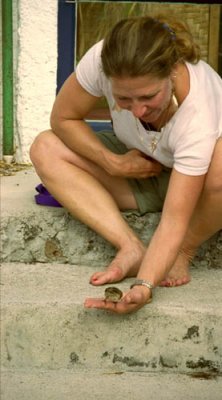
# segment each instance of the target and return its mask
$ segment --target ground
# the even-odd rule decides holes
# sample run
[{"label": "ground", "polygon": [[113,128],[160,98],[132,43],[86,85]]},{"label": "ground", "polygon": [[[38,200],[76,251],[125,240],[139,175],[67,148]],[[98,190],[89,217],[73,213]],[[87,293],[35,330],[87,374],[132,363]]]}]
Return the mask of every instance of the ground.
[{"label": "ground", "polygon": [[16,174],[16,172],[30,168],[31,164],[26,163],[19,163],[13,162],[9,164],[2,160],[0,160],[0,176],[11,176]]}]

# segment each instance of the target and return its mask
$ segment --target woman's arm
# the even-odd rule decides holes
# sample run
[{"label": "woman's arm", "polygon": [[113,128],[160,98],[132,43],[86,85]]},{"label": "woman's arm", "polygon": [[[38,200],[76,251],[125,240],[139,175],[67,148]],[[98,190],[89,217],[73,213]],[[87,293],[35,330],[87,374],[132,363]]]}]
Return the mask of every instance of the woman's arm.
[{"label": "woman's arm", "polygon": [[96,136],[88,124],[84,120],[89,112],[93,109],[99,98],[91,95],[80,85],[74,72],[66,81],[57,96],[51,114],[51,127],[53,131],[71,150],[92,161],[101,167],[111,175],[115,176],[144,178],[158,174],[162,168],[160,164],[156,161],[149,160],[139,151],[135,149],[130,151],[123,155],[117,155],[110,151]]},{"label": "woman's arm", "polygon": [[[137,278],[147,280],[155,286],[159,284],[173,265],[183,242],[185,236],[193,213],[204,185],[205,175],[201,176],[188,176],[173,170],[171,176],[168,190],[160,222],[155,232],[149,245],[139,271]],[[98,308],[108,310],[115,313],[121,314],[125,314],[137,311],[147,303],[151,296],[151,290],[144,286],[135,286],[124,295],[121,301],[117,303],[109,302],[99,299],[90,299],[90,307]],[[86,302],[86,306],[89,307],[89,303]]]},{"label": "woman's arm", "polygon": [[146,279],[152,282],[155,286],[159,284],[169,271],[173,265],[185,237],[191,218],[204,185],[205,175],[199,176],[188,176],[173,170],[171,176],[160,222],[155,232],[149,245],[139,272],[137,277],[141,279]]},{"label": "woman's arm", "polygon": [[105,160],[111,152],[100,142],[90,127],[84,120],[89,112],[94,108],[99,98],[88,93],[79,83],[74,72],[73,72],[65,82],[57,96],[51,113],[51,127],[54,133],[72,150],[102,166],[105,162]]}]

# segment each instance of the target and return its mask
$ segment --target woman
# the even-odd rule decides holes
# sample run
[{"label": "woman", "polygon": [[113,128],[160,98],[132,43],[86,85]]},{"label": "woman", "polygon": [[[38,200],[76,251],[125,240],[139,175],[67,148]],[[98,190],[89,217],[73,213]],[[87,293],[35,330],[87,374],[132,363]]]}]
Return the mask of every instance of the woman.
[{"label": "woman", "polygon": [[[97,299],[86,299],[85,307],[103,308],[118,313],[128,313],[138,310],[152,298],[152,288],[158,285],[173,286],[189,283],[189,263],[198,247],[222,227],[222,80],[212,68],[200,59],[199,51],[185,23],[164,18],[139,17],[122,20],[114,27],[104,40],[93,46],[80,61],[75,72],[65,82],[55,101],[51,116],[51,130],[41,133],[33,143],[30,154],[37,173],[52,195],[73,215],[94,230],[117,248],[117,255],[105,271],[94,273],[89,281],[95,286],[118,281],[133,275],[138,278],[119,303]],[[161,219],[147,249],[125,221],[120,210],[135,209],[142,213],[162,210]],[[105,96],[108,102],[112,119],[114,134],[106,133],[95,134],[83,120],[101,96]]]}]

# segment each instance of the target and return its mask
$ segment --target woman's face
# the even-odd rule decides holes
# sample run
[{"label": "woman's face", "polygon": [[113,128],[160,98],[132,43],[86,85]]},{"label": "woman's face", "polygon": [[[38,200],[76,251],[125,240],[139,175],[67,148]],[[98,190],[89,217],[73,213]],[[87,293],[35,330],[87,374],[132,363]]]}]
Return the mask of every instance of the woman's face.
[{"label": "woman's face", "polygon": [[142,77],[130,78],[132,77],[121,78],[113,77],[110,79],[114,98],[118,106],[123,109],[131,111],[135,117],[140,119],[148,123],[154,123],[160,116],[169,104],[172,94],[172,82],[170,78],[166,78],[161,80],[150,76],[140,76]]}]

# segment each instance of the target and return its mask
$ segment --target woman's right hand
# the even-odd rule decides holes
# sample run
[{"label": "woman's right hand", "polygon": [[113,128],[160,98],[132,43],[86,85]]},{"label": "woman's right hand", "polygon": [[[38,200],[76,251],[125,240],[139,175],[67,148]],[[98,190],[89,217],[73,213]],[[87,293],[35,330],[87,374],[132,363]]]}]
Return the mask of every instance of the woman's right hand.
[{"label": "woman's right hand", "polygon": [[128,178],[133,178],[142,179],[158,175],[162,170],[162,165],[157,161],[151,158],[140,151],[136,149],[133,149],[122,155],[115,154],[112,158],[111,163],[108,164],[106,170],[110,175]]}]

